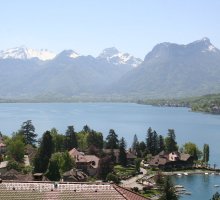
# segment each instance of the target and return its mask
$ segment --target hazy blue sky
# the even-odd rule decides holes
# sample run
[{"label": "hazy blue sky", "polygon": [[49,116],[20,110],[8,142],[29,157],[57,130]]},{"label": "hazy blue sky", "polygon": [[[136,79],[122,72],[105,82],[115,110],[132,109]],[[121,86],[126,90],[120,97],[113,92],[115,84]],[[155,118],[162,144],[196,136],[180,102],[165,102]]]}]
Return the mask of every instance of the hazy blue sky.
[{"label": "hazy blue sky", "polygon": [[117,0],[34,0],[0,0],[0,49],[4,49],[22,45],[34,48],[46,48],[55,52],[58,52],[64,49],[72,49],[82,54],[97,56],[104,48],[114,46],[121,50],[142,58],[150,51],[155,44],[166,41],[185,44],[195,40],[200,39],[205,36],[209,37],[214,45],[220,48],[220,0]]}]

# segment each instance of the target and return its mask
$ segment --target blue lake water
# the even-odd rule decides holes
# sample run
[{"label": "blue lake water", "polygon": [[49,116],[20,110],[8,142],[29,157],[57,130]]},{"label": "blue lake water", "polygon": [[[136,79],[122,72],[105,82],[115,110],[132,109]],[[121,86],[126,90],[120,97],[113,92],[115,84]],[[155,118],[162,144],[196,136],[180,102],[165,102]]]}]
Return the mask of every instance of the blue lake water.
[{"label": "blue lake water", "polygon": [[182,195],[180,199],[181,200],[208,200],[212,198],[212,197],[215,192],[219,192],[220,194],[220,187],[214,187],[214,185],[220,185],[220,175],[188,175],[190,176],[172,177],[173,183],[179,185],[183,185],[186,190],[186,191],[191,192],[191,195]]},{"label": "blue lake water", "polygon": [[201,149],[204,143],[208,143],[210,146],[210,155],[211,164],[217,164],[217,167],[220,167],[220,152],[219,148],[220,134],[220,115],[215,115],[191,112],[186,108],[154,107],[152,106],[129,103],[34,103],[0,103],[0,131],[5,134],[9,135],[13,132],[18,130],[23,122],[31,118],[39,136],[44,132],[54,127],[58,129],[62,133],[64,133],[68,125],[74,125],[76,131],[81,130],[86,123],[93,129],[100,131],[106,136],[112,127],[120,137],[125,137],[128,148],[131,144],[135,133],[140,140],[145,140],[147,130],[150,126],[160,134],[166,136],[168,128],[174,128],[176,132],[177,141],[180,145],[189,141],[196,143]]}]

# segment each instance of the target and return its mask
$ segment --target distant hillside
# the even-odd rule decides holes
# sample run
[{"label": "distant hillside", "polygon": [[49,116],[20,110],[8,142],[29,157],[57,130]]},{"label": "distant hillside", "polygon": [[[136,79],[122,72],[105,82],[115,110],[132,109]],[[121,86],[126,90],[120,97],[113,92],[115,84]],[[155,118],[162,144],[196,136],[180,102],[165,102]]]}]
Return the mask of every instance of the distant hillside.
[{"label": "distant hillside", "polygon": [[143,100],[139,100],[138,103],[142,104],[146,104],[158,106],[177,107],[190,107],[192,111],[199,112],[203,112],[215,114],[220,114],[220,94],[208,94],[210,95],[206,95],[198,97],[194,97],[178,99],[159,99]]},{"label": "distant hillside", "polygon": [[211,44],[209,38],[205,38],[186,45],[181,45],[169,43],[162,43],[155,46],[151,52],[147,54],[142,64],[138,67],[126,74],[116,83],[111,88],[114,93],[118,93],[131,96],[130,95],[148,98],[174,98],[207,94],[210,93],[216,93],[220,92],[220,50],[219,50]]}]

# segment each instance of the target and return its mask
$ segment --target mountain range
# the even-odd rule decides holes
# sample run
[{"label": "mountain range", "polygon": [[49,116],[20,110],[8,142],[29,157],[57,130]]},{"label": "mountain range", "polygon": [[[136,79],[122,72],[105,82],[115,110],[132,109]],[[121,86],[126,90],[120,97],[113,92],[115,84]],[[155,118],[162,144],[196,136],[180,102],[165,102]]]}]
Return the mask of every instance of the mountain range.
[{"label": "mountain range", "polygon": [[98,57],[80,55],[73,50],[65,50],[58,54],[52,52],[44,49],[40,50],[36,50],[24,47],[19,47],[0,51],[0,99],[36,99],[43,100],[47,99],[54,100],[58,99],[69,100],[78,98],[84,100],[93,98],[98,99],[132,99],[155,98],[174,98],[201,95],[220,92],[220,50],[213,45],[208,38],[204,38],[186,45],[181,45],[167,42],[156,45],[145,57],[143,61],[127,53],[123,53],[119,51],[114,47],[104,49]]}]

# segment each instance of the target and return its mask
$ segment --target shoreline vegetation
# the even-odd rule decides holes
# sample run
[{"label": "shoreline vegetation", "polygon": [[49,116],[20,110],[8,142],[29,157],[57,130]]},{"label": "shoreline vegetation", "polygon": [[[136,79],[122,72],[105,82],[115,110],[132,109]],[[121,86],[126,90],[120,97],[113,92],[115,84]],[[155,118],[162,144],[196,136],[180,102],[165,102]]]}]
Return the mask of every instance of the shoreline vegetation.
[{"label": "shoreline vegetation", "polygon": [[121,97],[93,97],[89,96],[81,97],[79,96],[70,98],[50,97],[41,97],[33,99],[15,99],[11,98],[11,99],[0,98],[0,103],[134,103],[148,105],[163,107],[183,107],[190,108],[192,112],[200,112],[212,114],[220,114],[220,94],[209,94],[204,96],[196,97],[192,97],[176,99],[145,99],[143,98],[138,100],[138,99],[133,97],[129,98]]}]

